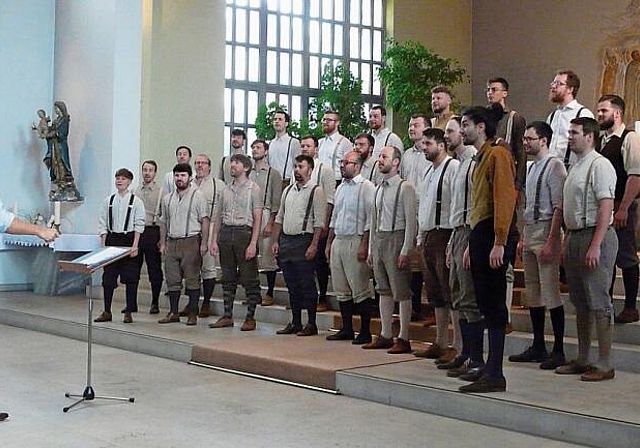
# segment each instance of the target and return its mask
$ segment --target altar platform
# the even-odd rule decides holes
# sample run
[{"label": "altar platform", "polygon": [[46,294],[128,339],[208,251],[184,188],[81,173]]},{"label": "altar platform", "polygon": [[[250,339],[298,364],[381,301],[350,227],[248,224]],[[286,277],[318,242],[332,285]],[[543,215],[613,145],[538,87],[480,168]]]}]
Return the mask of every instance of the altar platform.
[{"label": "altar platform", "polygon": [[[147,305],[142,305],[132,324],[122,324],[119,311],[123,303],[114,302],[114,322],[93,325],[94,343],[190,363],[196,368],[203,366],[382,403],[583,445],[603,447],[637,447],[640,439],[640,414],[637,403],[640,374],[618,368],[615,380],[593,384],[585,383],[576,378],[539,370],[535,364],[524,365],[505,362],[508,392],[482,395],[464,395],[456,390],[463,382],[445,376],[430,360],[422,360],[409,355],[388,355],[383,351],[365,351],[346,342],[329,342],[325,340],[326,330],[316,337],[278,336],[273,333],[281,324],[261,322],[261,313],[277,313],[272,307],[258,309],[258,329],[254,332],[240,332],[240,318],[234,328],[213,330],[206,325],[217,318],[200,319],[194,328],[179,324],[160,325],[156,323],[159,316],[147,314]],[[0,323],[81,340],[86,340],[86,298],[82,296],[51,297],[34,295],[24,292],[8,293],[0,293]],[[640,365],[637,349],[633,345],[626,357]],[[514,332],[507,339],[527,339],[527,333]],[[334,313],[321,313],[324,323],[336,318]],[[237,302],[236,318],[243,317],[243,307]],[[102,309],[101,300],[95,300],[95,315]],[[640,326],[632,324],[627,331],[640,331]],[[218,298],[214,307],[218,313],[221,306]],[[85,363],[79,358],[79,367]]]}]

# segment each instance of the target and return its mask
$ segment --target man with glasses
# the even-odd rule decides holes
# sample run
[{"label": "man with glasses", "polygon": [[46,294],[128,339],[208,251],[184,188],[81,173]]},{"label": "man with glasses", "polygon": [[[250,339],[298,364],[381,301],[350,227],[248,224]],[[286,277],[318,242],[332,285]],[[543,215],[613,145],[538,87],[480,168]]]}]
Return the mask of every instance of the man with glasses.
[{"label": "man with glasses", "polygon": [[340,117],[338,113],[334,111],[326,111],[322,119],[322,129],[325,136],[319,140],[319,144],[318,159],[332,168],[337,186],[341,180],[340,161],[345,154],[352,149],[353,146],[349,139],[339,133]]},{"label": "man with glasses", "polygon": [[576,157],[568,148],[568,138],[570,121],[575,118],[582,117],[594,118],[594,114],[588,109],[576,100],[580,85],[580,79],[572,70],[561,70],[556,73],[554,80],[550,84],[549,97],[550,101],[557,105],[555,110],[549,115],[546,121],[552,128],[553,136],[549,146],[550,154],[562,159],[567,169],[575,162]]}]

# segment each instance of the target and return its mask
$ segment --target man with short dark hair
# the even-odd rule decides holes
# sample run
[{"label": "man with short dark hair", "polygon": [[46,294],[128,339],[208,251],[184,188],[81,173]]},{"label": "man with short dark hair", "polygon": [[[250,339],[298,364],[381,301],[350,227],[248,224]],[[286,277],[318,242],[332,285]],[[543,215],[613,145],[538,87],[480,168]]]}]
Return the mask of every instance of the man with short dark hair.
[{"label": "man with short dark hair", "polygon": [[376,158],[372,156],[375,145],[375,139],[371,134],[365,133],[360,133],[355,139],[354,149],[359,153],[363,161],[360,174],[366,179],[377,185],[382,181],[382,175],[377,167],[378,162]]},{"label": "man with short dark hair", "polygon": [[[192,153],[191,148],[185,145],[181,145],[176,148],[175,154],[176,156],[176,164],[189,164],[192,157]],[[174,192],[175,190],[174,175],[173,171],[168,171],[170,172],[165,173],[162,186],[163,190],[163,195]]]},{"label": "man with short dark hair", "polygon": [[431,91],[431,106],[434,116],[431,120],[431,127],[432,127],[444,130],[449,119],[453,116],[453,112],[451,111],[452,95],[450,90],[447,86],[441,85],[434,87]]},{"label": "man with short dark hair", "polygon": [[[374,207],[372,211],[368,263],[373,269],[376,282],[376,289],[380,296],[381,332],[375,341],[362,346],[363,349],[388,349],[386,353],[393,354],[410,353],[409,329],[411,314],[411,291],[410,286],[411,272],[409,260],[409,254],[414,246],[417,232],[417,217],[415,191],[414,187],[399,176],[399,169],[402,155],[400,149],[387,145],[381,150],[378,160],[378,166],[384,177],[383,181],[376,189],[374,199]],[[400,320],[400,331],[395,343],[393,339],[392,321],[395,302],[399,302]]]},{"label": "man with short dark hair", "polygon": [[[450,157],[446,150],[445,133],[441,129],[430,128],[423,131],[423,138],[418,144],[423,151],[425,157],[432,165],[425,174],[418,191],[420,198],[418,216],[418,246],[421,250],[425,261],[425,280],[430,302],[435,309],[436,327],[436,341],[429,348],[416,352],[415,356],[437,359],[437,364],[451,362],[461,350],[460,340],[459,313],[451,308],[451,293],[449,285],[450,272],[446,262],[446,249],[452,233],[451,216],[451,203],[455,186],[454,181],[460,161]],[[450,319],[453,323],[453,348],[448,345],[448,330]]]},{"label": "man with short dark hair", "polygon": [[221,264],[224,307],[224,315],[214,323],[210,324],[210,328],[233,327],[233,306],[238,283],[244,286],[248,301],[246,317],[240,331],[252,331],[256,329],[255,310],[261,300],[257,261],[258,247],[258,240],[261,230],[263,203],[262,193],[258,185],[249,179],[252,163],[250,158],[243,154],[235,154],[230,157],[230,171],[233,181],[222,193],[220,204],[214,209],[213,222],[213,234],[210,245],[210,252],[214,257],[219,255]]},{"label": "man with short dark hair", "polygon": [[269,143],[269,165],[280,173],[282,177],[282,188],[289,185],[295,164],[295,159],[300,153],[300,141],[288,134],[288,127],[291,121],[288,113],[281,110],[274,112],[273,121],[273,128],[276,134],[275,138]]},{"label": "man with short dark hair", "polygon": [[370,110],[368,124],[375,141],[373,153],[373,158],[376,160],[382,147],[387,146],[393,146],[398,148],[402,151],[404,147],[403,143],[399,136],[388,129],[386,125],[386,121],[387,111],[382,105],[375,105]]},{"label": "man with short dark hair", "polygon": [[[506,391],[506,381],[503,375],[502,367],[507,319],[506,292],[507,288],[506,271],[508,261],[515,252],[516,241],[511,239],[509,231],[513,219],[516,199],[515,190],[515,166],[512,155],[508,149],[495,143],[496,125],[497,119],[490,115],[491,111],[481,107],[474,107],[464,111],[462,115],[462,133],[465,144],[474,145],[478,151],[476,164],[473,173],[473,207],[471,211],[471,228],[468,251],[475,290],[479,309],[483,313],[488,331],[489,351],[486,365],[459,377],[472,383],[462,387],[458,390],[467,393]],[[482,337],[481,333],[475,337]]]},{"label": "man with short dark hair", "polygon": [[550,153],[564,161],[566,169],[575,161],[576,156],[568,149],[568,134],[570,122],[573,118],[584,117],[594,118],[593,113],[587,108],[578,102],[576,98],[580,87],[580,78],[572,70],[559,70],[550,84],[549,97],[550,101],[557,105],[555,110],[548,116],[546,121],[551,127],[553,132],[553,136],[549,146]]},{"label": "man with short dark hair", "polygon": [[160,252],[164,256],[165,276],[169,294],[170,310],[166,317],[159,320],[160,324],[180,322],[179,309],[179,302],[182,284],[184,279],[186,292],[189,298],[187,325],[192,326],[197,325],[198,304],[200,293],[200,276],[202,265],[202,257],[208,249],[207,242],[209,238],[210,217],[205,196],[197,187],[191,184],[190,180],[193,173],[191,166],[186,163],[175,165],[173,169],[175,187],[175,191],[164,196],[162,203],[160,222]]},{"label": "man with short dark hair", "polygon": [[[612,227],[616,180],[616,170],[605,157],[595,151],[600,127],[595,119],[584,117],[571,120],[568,140],[569,148],[577,157],[568,173],[563,190],[563,218],[568,232],[564,246],[564,261],[569,289],[569,297],[576,310],[576,322],[578,341],[578,358],[565,365],[555,368],[557,374],[581,374],[582,381],[600,381],[612,379],[616,376],[610,360],[614,312],[609,288],[618,248],[617,235]],[[591,344],[591,328],[594,319],[598,343],[598,360],[595,366],[588,361]]]},{"label": "man with short dark hair", "polygon": [[250,179],[256,183],[261,190],[263,198],[262,228],[259,240],[258,266],[261,273],[265,274],[267,281],[267,292],[262,298],[261,306],[269,306],[274,304],[274,292],[276,277],[276,272],[279,268],[270,248],[271,244],[271,236],[277,213],[279,209],[283,183],[281,174],[269,164],[270,144],[261,139],[257,139],[251,145],[254,168],[250,174]]},{"label": "man with short dark hair", "polygon": [[135,190],[135,195],[142,200],[145,210],[145,227],[139,241],[139,265],[142,269],[142,264],[146,262],[148,276],[151,285],[152,299],[149,314],[159,314],[159,298],[163,281],[162,264],[162,259],[158,247],[160,236],[158,221],[159,220],[161,201],[163,196],[162,191],[162,187],[156,182],[157,168],[156,162],[152,160],[145,160],[142,165],[142,175],[143,183]]},{"label": "man with short dark hair", "polygon": [[[637,246],[635,232],[636,228],[637,206],[636,199],[640,193],[640,137],[632,130],[626,130],[624,122],[625,103],[623,99],[617,95],[604,95],[599,99],[597,109],[597,120],[603,133],[601,139],[601,146],[600,153],[608,159],[614,167],[617,177],[614,202],[614,226],[618,238],[619,246],[616,260],[616,264],[622,271],[622,275],[625,291],[625,303],[624,308],[615,318],[615,323],[629,323],[638,321],[639,317],[636,305],[640,272],[638,266]],[[614,270],[610,291],[612,296],[616,275]]]},{"label": "man with short dark hair", "polygon": [[339,133],[340,119],[340,115],[334,111],[326,111],[322,119],[322,130],[325,136],[318,141],[318,159],[332,168],[336,182],[337,184],[341,180],[340,163],[344,154],[352,149],[352,144],[347,138]]},{"label": "man with short dark hair", "polygon": [[[290,185],[283,191],[280,208],[277,214],[272,235],[272,252],[276,255],[288,287],[292,314],[292,321],[284,328],[276,333],[281,335],[296,334],[300,336],[312,336],[318,333],[316,322],[317,292],[314,276],[314,262],[321,233],[324,225],[326,202],[322,189],[311,180],[314,164],[313,157],[302,154],[296,157],[294,172],[295,183]],[[308,323],[302,328],[302,309],[306,309],[308,314]]]},{"label": "man with short dark hair", "polygon": [[230,143],[231,150],[229,156],[223,156],[220,164],[218,178],[223,181],[227,185],[233,181],[230,170],[230,156],[237,154],[245,154],[246,132],[242,129],[236,128],[231,132]]},{"label": "man with short dark hair", "polygon": [[[523,214],[524,222],[523,234],[519,246],[524,264],[524,272],[527,302],[534,336],[532,345],[521,353],[509,356],[510,362],[539,362],[542,369],[551,370],[565,363],[563,343],[565,319],[564,309],[560,294],[559,283],[560,250],[562,243],[562,188],[567,175],[562,160],[549,154],[548,144],[552,137],[552,129],[546,122],[535,121],[526,128],[524,139],[524,150],[533,160],[526,179],[526,206]],[[544,338],[545,308],[549,310],[554,336],[554,345],[550,357],[547,352]]]},{"label": "man with short dark hair", "polygon": [[317,311],[322,312],[327,311],[329,307],[327,300],[327,294],[330,270],[328,261],[325,254],[330,221],[332,216],[335,196],[336,184],[334,178],[333,172],[329,165],[317,159],[318,148],[317,145],[317,139],[313,136],[304,136],[301,140],[301,153],[309,156],[314,159],[314,166],[311,178],[311,181],[320,186],[324,193],[326,201],[325,226],[322,231],[318,244],[318,248],[315,259],[315,269],[319,292]]},{"label": "man with short dark hair", "polygon": [[143,232],[145,227],[145,209],[142,200],[129,191],[129,187],[133,179],[133,173],[124,167],[115,172],[115,184],[117,192],[104,200],[101,208],[98,229],[102,246],[121,246],[133,248],[131,255],[106,266],[103,271],[102,281],[104,297],[104,311],[93,322],[108,322],[112,320],[111,306],[114,292],[118,285],[118,277],[125,284],[126,306],[124,310],[123,323],[133,323],[131,312],[137,312],[137,291],[140,273],[138,257],[138,247],[140,236]]}]

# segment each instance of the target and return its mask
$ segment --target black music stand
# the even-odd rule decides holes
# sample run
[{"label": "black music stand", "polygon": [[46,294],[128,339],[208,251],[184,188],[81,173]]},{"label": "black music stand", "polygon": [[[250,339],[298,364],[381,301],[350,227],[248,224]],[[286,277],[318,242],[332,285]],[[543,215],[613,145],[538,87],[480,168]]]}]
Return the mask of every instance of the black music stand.
[{"label": "black music stand", "polygon": [[58,261],[58,265],[61,270],[81,273],[87,275],[88,292],[87,349],[87,379],[86,386],[82,394],[73,394],[66,392],[64,397],[71,398],[78,398],[78,400],[63,409],[65,413],[80,403],[97,399],[103,399],[129,402],[133,403],[136,400],[132,397],[96,396],[91,382],[92,360],[92,328],[93,320],[92,315],[93,309],[92,286],[91,278],[94,272],[119,260],[124,257],[129,256],[132,251],[132,247],[122,247],[110,246],[108,247],[100,248],[71,261]]}]

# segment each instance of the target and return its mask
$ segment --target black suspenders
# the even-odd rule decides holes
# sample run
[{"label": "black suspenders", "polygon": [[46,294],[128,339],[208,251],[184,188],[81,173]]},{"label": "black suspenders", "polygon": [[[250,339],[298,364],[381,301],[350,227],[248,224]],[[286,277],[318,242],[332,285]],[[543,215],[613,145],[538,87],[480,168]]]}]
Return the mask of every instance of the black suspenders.
[{"label": "black suspenders", "polygon": [[[127,229],[129,225],[133,204],[135,197],[131,192],[131,195],[128,206],[124,225],[123,229],[123,233],[128,233]],[[113,203],[116,195],[115,194],[110,197],[109,205],[108,226],[108,231],[113,234]]]}]

